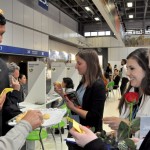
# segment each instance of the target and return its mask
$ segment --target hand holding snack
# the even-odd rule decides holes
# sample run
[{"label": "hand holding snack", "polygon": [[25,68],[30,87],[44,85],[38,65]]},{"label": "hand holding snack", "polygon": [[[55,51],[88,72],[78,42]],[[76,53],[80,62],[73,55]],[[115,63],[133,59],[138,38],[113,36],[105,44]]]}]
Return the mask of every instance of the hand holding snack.
[{"label": "hand holding snack", "polygon": [[95,139],[97,139],[97,137],[91,130],[84,126],[80,125],[79,124],[79,128],[84,132],[80,133],[73,127],[70,131],[70,132],[74,138],[76,142],[79,146],[83,147],[88,143],[94,140]]},{"label": "hand holding snack", "polygon": [[[16,121],[17,123],[23,119],[24,116],[25,118],[25,114],[26,115],[28,111],[24,112],[20,114],[16,117]],[[43,119],[46,120],[50,118],[50,114],[46,113],[44,114],[43,115]]]},{"label": "hand holding snack", "polygon": [[60,82],[56,81],[55,83],[54,81],[54,86],[57,86],[57,88],[62,88],[62,86]]},{"label": "hand holding snack", "polygon": [[26,121],[29,122],[32,127],[32,129],[35,129],[39,127],[39,125],[40,127],[43,122],[43,117],[42,113],[38,110],[29,110],[26,114],[26,115],[21,119]]},{"label": "hand holding snack", "polygon": [[60,95],[61,96],[63,96],[63,90],[60,82],[57,81],[53,83],[54,85],[54,91]]}]

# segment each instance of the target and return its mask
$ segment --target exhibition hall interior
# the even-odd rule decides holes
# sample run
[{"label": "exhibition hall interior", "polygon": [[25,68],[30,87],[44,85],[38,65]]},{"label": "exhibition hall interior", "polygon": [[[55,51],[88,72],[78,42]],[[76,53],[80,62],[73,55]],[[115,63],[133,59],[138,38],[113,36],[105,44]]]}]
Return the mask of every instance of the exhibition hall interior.
[{"label": "exhibition hall interior", "polygon": [[[34,129],[30,131],[25,131],[22,144],[18,142],[18,150],[83,150],[100,150],[149,150],[150,144],[149,142],[150,118],[149,102],[150,98],[149,80],[150,70],[150,0],[8,0],[0,0],[0,82],[8,86],[0,85],[0,96],[3,100],[2,107],[0,99],[0,135],[5,137],[12,130],[16,128],[24,121]],[[42,123],[35,128],[26,119],[30,110],[33,111],[37,110],[42,116]],[[7,141],[6,146],[9,142],[13,145],[15,135],[10,134],[11,140]],[[12,94],[17,90],[21,97]],[[5,67],[6,72],[4,74],[3,67]],[[5,27],[5,31],[1,32]],[[85,125],[88,129],[84,129]]]}]

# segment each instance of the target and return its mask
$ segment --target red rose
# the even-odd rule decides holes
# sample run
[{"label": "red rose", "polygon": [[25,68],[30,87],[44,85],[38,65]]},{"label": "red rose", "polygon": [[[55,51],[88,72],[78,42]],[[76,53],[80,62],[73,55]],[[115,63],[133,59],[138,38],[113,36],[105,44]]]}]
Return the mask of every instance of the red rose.
[{"label": "red rose", "polygon": [[138,102],[139,96],[139,94],[135,92],[129,92],[125,94],[125,99],[127,103],[134,103],[134,104]]}]

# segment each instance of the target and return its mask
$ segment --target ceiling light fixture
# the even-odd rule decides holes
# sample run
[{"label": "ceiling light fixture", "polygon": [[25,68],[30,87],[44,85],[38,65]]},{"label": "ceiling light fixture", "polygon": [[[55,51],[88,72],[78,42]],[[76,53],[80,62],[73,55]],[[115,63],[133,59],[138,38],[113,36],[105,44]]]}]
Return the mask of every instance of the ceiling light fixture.
[{"label": "ceiling light fixture", "polygon": [[101,20],[97,17],[93,18],[97,21]]},{"label": "ceiling light fixture", "polygon": [[129,18],[133,18],[133,15],[129,15]]},{"label": "ceiling light fixture", "polygon": [[88,7],[86,7],[84,8],[88,11],[90,11],[92,10]]},{"label": "ceiling light fixture", "polygon": [[127,7],[132,7],[133,5],[133,3],[132,2],[128,2],[127,5]]}]

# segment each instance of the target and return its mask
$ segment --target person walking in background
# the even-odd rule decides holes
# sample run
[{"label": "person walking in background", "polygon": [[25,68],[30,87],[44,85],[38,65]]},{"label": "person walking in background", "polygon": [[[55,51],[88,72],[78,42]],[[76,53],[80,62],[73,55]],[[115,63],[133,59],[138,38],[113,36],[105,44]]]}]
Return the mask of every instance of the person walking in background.
[{"label": "person walking in background", "polygon": [[108,63],[107,66],[105,73],[105,76],[108,80],[109,78],[109,82],[111,80],[110,76],[112,76],[112,67],[110,63]]},{"label": "person walking in background", "polygon": [[118,69],[114,69],[114,74],[112,80],[114,81],[114,85],[113,89],[117,89],[119,86],[119,84],[120,78]]},{"label": "person walking in background", "polygon": [[126,88],[128,81],[129,81],[127,75],[126,76],[127,71],[126,64],[126,59],[122,59],[121,64],[122,65],[121,72],[121,79],[122,77],[120,89],[121,93],[122,96]]}]

